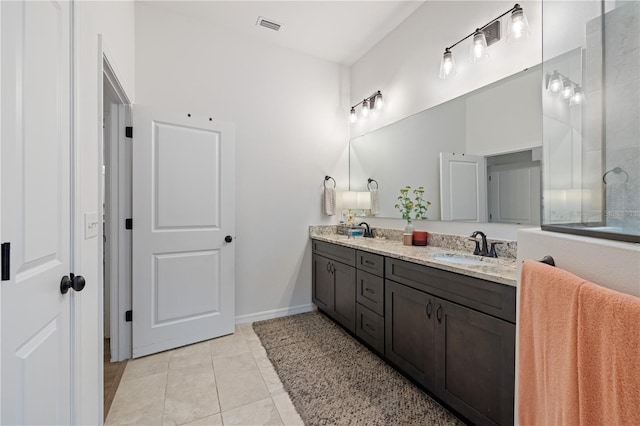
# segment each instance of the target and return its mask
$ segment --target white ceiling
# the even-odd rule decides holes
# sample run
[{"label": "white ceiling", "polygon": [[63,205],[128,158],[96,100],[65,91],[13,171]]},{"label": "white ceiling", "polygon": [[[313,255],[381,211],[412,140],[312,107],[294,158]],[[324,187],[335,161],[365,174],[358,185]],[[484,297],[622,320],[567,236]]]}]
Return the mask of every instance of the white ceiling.
[{"label": "white ceiling", "polygon": [[[351,65],[382,39],[422,4],[425,0],[415,1],[389,0],[385,1],[266,1],[193,1],[179,0],[144,2],[153,7],[159,7],[224,28],[232,34],[261,40],[330,61],[347,65]],[[259,16],[285,25],[277,32],[255,25]]]}]

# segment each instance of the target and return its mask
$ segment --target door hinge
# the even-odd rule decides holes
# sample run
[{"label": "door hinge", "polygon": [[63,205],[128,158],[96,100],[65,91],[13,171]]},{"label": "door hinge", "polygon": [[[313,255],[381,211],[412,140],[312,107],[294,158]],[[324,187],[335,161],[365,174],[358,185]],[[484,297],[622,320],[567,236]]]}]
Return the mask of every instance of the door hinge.
[{"label": "door hinge", "polygon": [[132,322],[132,310],[129,310],[125,312],[125,321],[128,322]]},{"label": "door hinge", "polygon": [[125,129],[125,136],[128,138],[133,138],[133,127],[131,126],[126,126]]},{"label": "door hinge", "polygon": [[132,218],[126,218],[125,221],[125,229],[130,230],[132,230],[133,225],[132,222]]},{"label": "door hinge", "polygon": [[1,251],[0,255],[1,259],[1,273],[0,280],[5,281],[10,280],[10,243],[6,242],[1,244]]}]

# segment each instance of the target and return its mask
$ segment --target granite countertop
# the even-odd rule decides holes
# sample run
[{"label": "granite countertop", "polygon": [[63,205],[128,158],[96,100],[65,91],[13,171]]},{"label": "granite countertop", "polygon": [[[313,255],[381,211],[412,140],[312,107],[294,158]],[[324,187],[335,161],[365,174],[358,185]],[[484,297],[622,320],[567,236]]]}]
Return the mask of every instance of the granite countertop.
[{"label": "granite countertop", "polygon": [[[351,238],[342,235],[311,232],[311,238],[316,240],[323,241],[370,252],[435,268],[516,287],[517,279],[517,268],[515,258],[491,258],[476,256],[470,253],[436,246],[404,246],[401,241],[381,238],[365,238],[361,237]],[[457,264],[439,260],[433,257],[448,253],[482,261],[485,265],[477,265]]]}]

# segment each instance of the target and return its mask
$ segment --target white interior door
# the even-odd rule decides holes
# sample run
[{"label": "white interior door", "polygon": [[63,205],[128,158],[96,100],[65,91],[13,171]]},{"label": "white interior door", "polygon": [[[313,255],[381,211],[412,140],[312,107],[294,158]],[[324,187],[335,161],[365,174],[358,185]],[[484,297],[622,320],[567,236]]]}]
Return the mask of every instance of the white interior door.
[{"label": "white interior door", "polygon": [[2,408],[0,424],[67,424],[71,423],[70,350],[71,344],[70,321],[70,300],[73,290],[64,295],[60,291],[61,278],[70,273],[70,149],[71,107],[70,88],[71,10],[69,2],[40,1],[36,2],[1,2],[1,122],[2,218],[0,223],[3,242],[10,242],[11,253],[9,281],[0,282],[1,300],[1,364]]},{"label": "white interior door", "polygon": [[449,153],[440,153],[441,215],[441,220],[487,222],[487,199],[486,160],[483,156]]},{"label": "white interior door", "polygon": [[159,108],[135,105],[133,109],[134,136],[133,149],[133,358],[231,333],[234,331],[234,243],[224,239],[234,237],[234,174],[235,130],[233,125],[185,113],[172,113]]},{"label": "white interior door", "polygon": [[540,225],[540,186],[541,171],[539,165],[519,164],[508,164],[489,167],[488,203],[489,207],[489,222],[509,223],[525,225]]}]

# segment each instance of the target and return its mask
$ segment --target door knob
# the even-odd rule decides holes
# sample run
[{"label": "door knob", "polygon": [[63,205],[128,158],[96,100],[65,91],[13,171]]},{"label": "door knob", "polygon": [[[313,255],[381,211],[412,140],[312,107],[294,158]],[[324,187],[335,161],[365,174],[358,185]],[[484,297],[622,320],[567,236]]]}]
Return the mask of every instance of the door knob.
[{"label": "door knob", "polygon": [[233,239],[232,236],[228,235],[225,238],[225,242],[229,243],[232,242]]},{"label": "door knob", "polygon": [[76,276],[74,274],[70,274],[70,277],[65,275],[62,279],[60,284],[60,288],[61,294],[66,294],[70,288],[78,292],[83,290],[86,283],[84,278],[80,275]]}]

